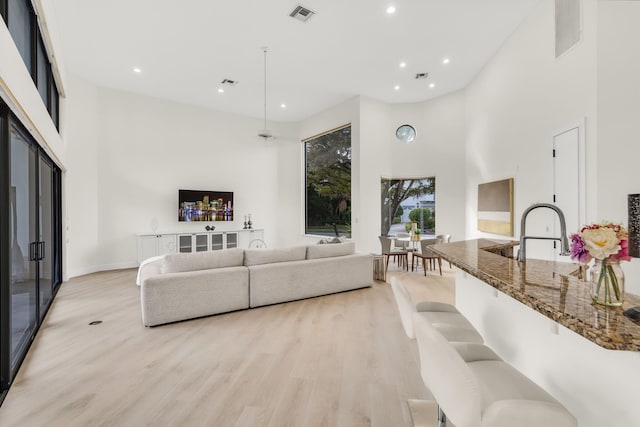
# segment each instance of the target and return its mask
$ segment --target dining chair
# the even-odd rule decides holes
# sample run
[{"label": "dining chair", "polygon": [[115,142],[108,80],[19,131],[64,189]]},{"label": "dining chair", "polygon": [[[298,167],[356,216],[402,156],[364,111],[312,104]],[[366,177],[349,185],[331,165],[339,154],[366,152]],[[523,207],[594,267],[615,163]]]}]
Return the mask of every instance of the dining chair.
[{"label": "dining chair", "polygon": [[410,242],[408,241],[401,241],[397,240],[397,238],[401,238],[410,237],[410,234],[405,232],[395,232],[395,237],[393,241],[394,243],[394,247],[403,250],[408,250],[409,248]]},{"label": "dining chair", "polygon": [[389,259],[393,257],[395,262],[401,267],[404,265],[405,268],[408,272],[408,252],[404,250],[392,248],[392,243],[393,239],[389,237],[385,236],[379,236],[382,248],[382,255],[386,258],[385,267],[385,277],[388,270]]},{"label": "dining chair", "polygon": [[426,277],[427,264],[427,260],[431,269],[435,268],[434,263],[437,262],[438,264],[440,274],[442,277],[442,261],[441,257],[432,252],[429,246],[439,243],[441,243],[440,239],[437,238],[433,239],[425,239],[420,241],[421,249],[421,253],[413,253],[412,264],[412,272],[414,268],[414,261],[416,257],[422,260],[424,274]]}]

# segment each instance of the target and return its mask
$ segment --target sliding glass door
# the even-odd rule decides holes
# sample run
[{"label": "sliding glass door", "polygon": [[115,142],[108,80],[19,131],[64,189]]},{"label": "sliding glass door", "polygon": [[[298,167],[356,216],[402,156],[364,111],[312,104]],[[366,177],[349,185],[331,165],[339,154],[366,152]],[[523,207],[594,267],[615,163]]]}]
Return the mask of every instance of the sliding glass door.
[{"label": "sliding glass door", "polygon": [[37,315],[37,290],[38,264],[33,261],[37,258],[36,209],[37,193],[37,149],[12,125],[10,129],[10,205],[11,209],[10,226],[10,292],[9,303],[10,319],[11,365],[10,372],[13,377],[37,327],[38,320]]},{"label": "sliding glass door", "polygon": [[53,295],[54,275],[54,258],[53,254],[54,242],[54,171],[53,164],[46,158],[40,156],[39,173],[39,197],[38,246],[39,244],[37,265],[39,281],[38,285],[39,295],[39,314],[40,320],[42,320],[51,301]]},{"label": "sliding glass door", "polygon": [[61,279],[61,186],[61,171],[49,158],[25,129],[0,102],[0,392],[7,389],[15,376],[52,301]]}]

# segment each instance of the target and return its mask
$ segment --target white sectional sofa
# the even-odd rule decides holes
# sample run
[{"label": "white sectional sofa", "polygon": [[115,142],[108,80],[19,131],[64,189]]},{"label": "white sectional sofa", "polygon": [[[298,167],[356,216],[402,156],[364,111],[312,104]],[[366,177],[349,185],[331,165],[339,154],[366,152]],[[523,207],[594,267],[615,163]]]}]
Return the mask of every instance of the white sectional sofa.
[{"label": "white sectional sofa", "polygon": [[371,286],[372,280],[372,255],[355,253],[355,244],[350,242],[346,243],[294,247],[283,249],[260,249],[248,250],[236,249],[188,254],[173,253],[147,260],[140,265],[137,282],[141,287],[141,301],[143,325],[151,326],[215,314],[318,296]]}]

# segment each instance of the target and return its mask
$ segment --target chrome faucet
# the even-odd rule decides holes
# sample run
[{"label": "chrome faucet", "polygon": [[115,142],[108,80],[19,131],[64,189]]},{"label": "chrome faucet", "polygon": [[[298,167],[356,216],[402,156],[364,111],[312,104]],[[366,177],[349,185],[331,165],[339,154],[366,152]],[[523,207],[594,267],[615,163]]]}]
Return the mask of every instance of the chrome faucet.
[{"label": "chrome faucet", "polygon": [[[560,208],[555,205],[547,203],[538,203],[530,206],[523,212],[521,222],[521,234],[519,246],[520,246],[518,254],[517,261],[526,262],[526,239],[553,240],[560,240],[561,248],[560,256],[566,256],[570,254],[569,244],[566,232],[566,223],[564,215]],[[561,235],[560,237],[548,237],[526,236],[526,218],[531,211],[538,208],[547,208],[551,209],[557,213],[560,221]]]}]

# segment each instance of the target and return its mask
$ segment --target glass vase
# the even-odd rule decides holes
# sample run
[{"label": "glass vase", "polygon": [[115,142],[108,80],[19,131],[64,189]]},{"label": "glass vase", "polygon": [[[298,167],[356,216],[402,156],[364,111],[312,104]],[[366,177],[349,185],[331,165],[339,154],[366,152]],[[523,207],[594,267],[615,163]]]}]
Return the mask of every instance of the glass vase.
[{"label": "glass vase", "polygon": [[624,284],[625,280],[624,273],[620,265],[619,260],[611,259],[606,259],[602,260],[596,260],[591,272],[591,298],[595,303],[610,306],[621,306],[624,300]]}]

